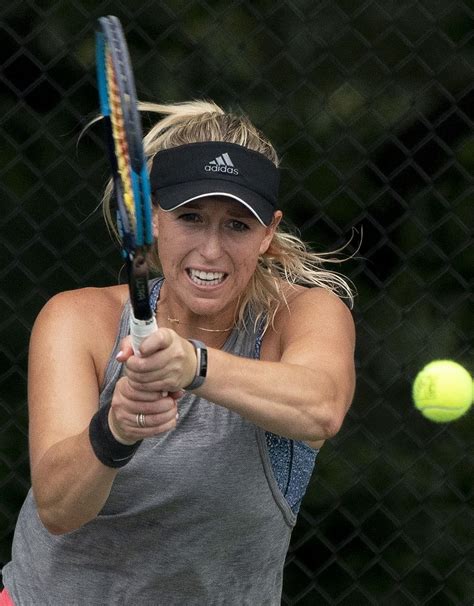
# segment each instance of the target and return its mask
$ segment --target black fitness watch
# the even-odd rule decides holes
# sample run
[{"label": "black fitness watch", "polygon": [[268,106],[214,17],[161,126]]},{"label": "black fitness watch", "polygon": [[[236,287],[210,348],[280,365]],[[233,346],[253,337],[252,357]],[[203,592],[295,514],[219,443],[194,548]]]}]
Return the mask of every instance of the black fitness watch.
[{"label": "black fitness watch", "polygon": [[197,359],[197,367],[195,376],[191,383],[183,389],[190,390],[195,389],[199,387],[203,384],[207,374],[208,354],[206,345],[202,342],[197,340],[192,339],[188,339],[193,346],[195,350]]}]

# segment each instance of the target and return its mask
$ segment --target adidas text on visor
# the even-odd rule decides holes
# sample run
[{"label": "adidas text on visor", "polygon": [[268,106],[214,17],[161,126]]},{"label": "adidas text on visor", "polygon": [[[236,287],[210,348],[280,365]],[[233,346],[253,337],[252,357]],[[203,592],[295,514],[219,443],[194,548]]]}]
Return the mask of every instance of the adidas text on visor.
[{"label": "adidas text on visor", "polygon": [[169,211],[203,197],[212,196],[230,197],[247,207],[263,225],[270,225],[277,206],[280,175],[277,167],[263,155],[238,144],[223,142],[204,142],[184,145],[160,151],[154,156],[150,175],[151,187],[156,201],[162,209]]}]

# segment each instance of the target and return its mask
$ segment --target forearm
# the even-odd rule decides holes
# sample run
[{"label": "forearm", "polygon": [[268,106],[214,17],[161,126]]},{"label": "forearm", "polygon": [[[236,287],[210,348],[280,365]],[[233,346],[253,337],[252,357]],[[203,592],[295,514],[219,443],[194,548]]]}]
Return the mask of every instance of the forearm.
[{"label": "forearm", "polygon": [[280,435],[303,440],[318,440],[330,437],[337,433],[353,394],[344,392],[324,370],[317,372],[304,366],[280,362],[263,361],[243,358],[213,349],[209,349],[208,375],[203,385],[195,392],[207,399],[232,410],[259,426]]},{"label": "forearm", "polygon": [[89,428],[87,427],[83,432],[65,439],[51,447],[44,455],[32,471],[33,483],[33,490],[40,518],[48,530],[56,535],[75,530],[96,517],[108,498],[117,470],[103,465],[94,454],[89,441]]}]

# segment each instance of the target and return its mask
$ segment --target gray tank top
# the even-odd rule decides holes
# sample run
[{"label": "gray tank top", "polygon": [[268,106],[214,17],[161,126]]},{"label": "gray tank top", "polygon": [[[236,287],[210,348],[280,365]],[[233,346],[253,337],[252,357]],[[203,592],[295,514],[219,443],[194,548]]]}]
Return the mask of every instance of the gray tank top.
[{"label": "gray tank top", "polygon": [[[19,515],[13,543],[12,560],[3,568],[3,581],[16,606],[148,605],[152,606],[279,605],[281,600],[283,566],[298,508],[313,469],[316,452],[302,443],[277,436],[255,426],[237,414],[187,392],[177,403],[180,415],[177,430],[143,441],[131,463],[119,470],[107,502],[97,517],[76,531],[60,536],[51,535],[39,520],[31,489]],[[249,320],[246,331],[233,331],[222,349],[244,357],[258,357],[262,337]],[[128,332],[129,308],[128,303],[122,315],[119,332],[108,366],[100,398],[101,407],[109,402],[123,367],[114,360],[120,341]],[[158,300],[161,281],[154,281],[152,291],[153,300]]]}]

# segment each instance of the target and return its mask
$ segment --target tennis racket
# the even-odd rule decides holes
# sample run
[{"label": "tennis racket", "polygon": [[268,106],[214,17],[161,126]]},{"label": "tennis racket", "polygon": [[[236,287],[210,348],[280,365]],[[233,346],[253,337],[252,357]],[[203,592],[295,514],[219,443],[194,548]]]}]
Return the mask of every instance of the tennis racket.
[{"label": "tennis racket", "polygon": [[100,29],[96,35],[96,61],[100,108],[106,132],[106,138],[113,179],[113,198],[116,209],[117,227],[128,276],[131,306],[130,331],[134,352],[138,354],[141,341],[158,328],[149,301],[147,253],[153,241],[150,184],[143,146],[141,122],[138,110],[135,84],[128,49],[120,21],[113,16],[99,18]]}]

